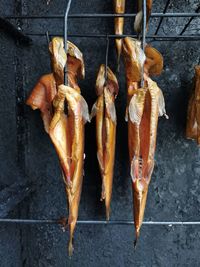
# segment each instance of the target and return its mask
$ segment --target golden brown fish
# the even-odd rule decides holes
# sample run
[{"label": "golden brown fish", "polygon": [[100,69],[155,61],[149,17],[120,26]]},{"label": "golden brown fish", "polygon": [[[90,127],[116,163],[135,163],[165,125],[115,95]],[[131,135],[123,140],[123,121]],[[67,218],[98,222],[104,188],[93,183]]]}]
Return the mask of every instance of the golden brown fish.
[{"label": "golden brown fish", "polygon": [[[84,78],[84,64],[82,54],[78,48],[73,44],[68,41],[68,52],[67,57],[64,50],[64,44],[62,38],[57,37],[52,40],[49,47],[51,54],[51,59],[53,74],[50,74],[43,77],[33,90],[32,94],[27,101],[27,104],[31,105],[34,109],[39,108],[41,111],[46,131],[48,132],[53,143],[59,158],[67,193],[69,210],[69,215],[68,222],[70,231],[69,254],[71,255],[73,251],[73,246],[72,244],[74,231],[78,215],[78,210],[82,186],[84,149],[84,127],[85,121],[89,119],[87,104],[80,94],[80,89],[77,83],[78,78]],[[69,86],[62,85],[64,76],[64,67],[66,63],[66,59],[68,59],[68,76]],[[65,115],[65,102],[67,106],[68,111]]]},{"label": "golden brown fish", "polygon": [[[124,34],[123,33],[124,23],[124,18],[122,17],[116,17],[115,20],[115,34],[120,35]],[[114,12],[117,14],[124,14],[125,10],[125,0],[114,0]],[[116,47],[117,51],[117,55],[118,67],[119,68],[120,57],[122,48],[122,39],[115,39]]]},{"label": "golden brown fish", "polygon": [[[142,4],[143,0],[139,0],[137,1],[138,3],[138,8],[137,6],[138,12],[135,18],[134,26],[134,30],[138,33],[140,33],[142,29],[142,21],[143,17]],[[148,29],[148,25],[149,19],[151,15],[152,5],[153,0],[147,0],[146,3],[146,29]]]},{"label": "golden brown fish", "polygon": [[[144,75],[145,83],[144,88],[140,88],[139,83],[141,79],[141,73],[142,65],[145,61],[145,57],[144,53],[140,47],[140,42],[131,38],[125,38],[123,45],[123,51],[126,73],[128,96],[127,110],[128,128],[128,140],[130,164],[130,170],[132,181],[134,209],[134,219],[136,234],[135,246],[139,235],[143,219],[149,185],[154,166],[154,157],[156,142],[158,116],[161,116],[165,114],[165,107],[164,98],[162,92],[158,87],[156,83],[151,80],[145,73]],[[146,66],[148,71],[152,66]]]},{"label": "golden brown fish", "polygon": [[189,101],[188,108],[187,119],[186,132],[186,136],[187,138],[196,140],[197,144],[200,145],[200,67],[198,64],[196,67],[195,65],[195,70],[194,85],[192,93]]},{"label": "golden brown fish", "polygon": [[[49,132],[50,136],[58,154],[63,173],[63,178],[66,186],[66,190],[68,198],[69,212],[68,222],[70,234],[69,247],[69,255],[71,256],[73,252],[73,236],[78,216],[78,211],[82,187],[83,175],[84,153],[84,126],[85,122],[89,120],[89,117],[87,103],[77,90],[68,86],[60,85],[58,88],[58,93],[54,99],[54,103],[55,113],[50,125]],[[68,115],[66,115],[64,111],[64,107],[65,99],[68,107]]]},{"label": "golden brown fish", "polygon": [[119,90],[118,81],[113,73],[109,67],[107,70],[107,81],[105,78],[105,65],[101,65],[99,71],[97,78],[96,85],[96,91],[98,98],[95,104],[93,105],[91,117],[96,115],[96,129],[97,151],[97,156],[101,173],[102,179],[102,187],[101,200],[105,200],[106,212],[106,217],[109,221],[110,213],[110,208],[112,193],[113,176],[113,172],[115,156],[115,150],[116,128],[116,123],[117,123],[115,106],[114,102]]}]

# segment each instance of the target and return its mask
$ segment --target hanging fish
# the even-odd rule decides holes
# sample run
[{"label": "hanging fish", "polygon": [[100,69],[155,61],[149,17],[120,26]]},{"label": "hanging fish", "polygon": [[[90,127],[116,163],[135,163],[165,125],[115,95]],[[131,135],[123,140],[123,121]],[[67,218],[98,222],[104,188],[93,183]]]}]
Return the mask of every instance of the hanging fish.
[{"label": "hanging fish", "polygon": [[[37,85],[36,85],[26,103],[34,109],[38,108],[41,112],[46,131],[49,135],[53,143],[59,158],[60,164],[62,169],[63,177],[65,183],[69,209],[69,215],[68,222],[70,233],[69,247],[68,248],[70,256],[73,252],[73,235],[78,215],[78,210],[81,193],[83,174],[84,148],[84,125],[87,120],[89,120],[88,108],[86,103],[80,93],[80,89],[77,83],[78,78],[84,78],[84,64],[82,54],[76,46],[70,42],[68,42],[68,54],[65,53],[63,39],[58,37],[55,37],[50,44],[51,62],[53,74],[49,74],[41,78]],[[64,67],[66,63],[68,59],[68,66],[67,71],[69,86],[62,85],[64,78]],[[65,112],[65,105],[67,105],[67,115]]]},{"label": "hanging fish", "polygon": [[106,212],[106,217],[109,221],[110,213],[110,207],[112,194],[113,174],[115,156],[115,152],[116,126],[117,122],[115,106],[115,99],[117,96],[119,88],[117,79],[109,67],[107,69],[107,78],[105,77],[106,75],[105,65],[101,65],[98,74],[96,82],[96,91],[98,98],[92,109],[91,117],[96,116],[96,129],[97,151],[97,156],[99,164],[101,174],[102,178],[102,186],[101,201],[105,200]]},{"label": "hanging fish", "polygon": [[[122,17],[116,17],[114,21],[115,25],[115,34],[120,35],[124,34],[123,33],[124,23],[124,18]],[[124,14],[125,10],[125,0],[114,0],[114,12],[117,14]],[[118,39],[115,39],[116,46],[117,52],[117,56],[118,68],[119,70],[119,65],[121,52],[122,48],[122,39],[117,38]]]},{"label": "hanging fish", "polygon": [[[72,255],[73,251],[73,236],[78,216],[78,212],[81,193],[82,189],[84,160],[84,124],[89,121],[89,117],[87,103],[77,90],[71,87],[60,85],[58,88],[58,92],[54,100],[54,107],[55,111],[54,116],[51,122],[49,130],[49,134],[58,154],[63,173],[63,177],[66,187],[66,191],[68,199],[69,213],[68,221],[70,236],[68,251],[70,256]],[[65,101],[66,101],[68,109],[68,114],[66,115],[64,111]]]},{"label": "hanging fish", "polygon": [[[128,94],[127,109],[128,131],[128,141],[130,164],[130,171],[132,180],[134,211],[134,220],[136,235],[135,246],[138,238],[143,219],[149,185],[154,166],[154,158],[156,143],[158,117],[166,114],[164,98],[162,92],[158,87],[156,83],[149,78],[147,74],[144,75],[145,84],[143,88],[140,88],[141,73],[142,67],[146,59],[145,55],[140,46],[140,42],[131,38],[124,38],[123,51],[126,73]],[[153,66],[146,66],[146,70],[150,70]]]},{"label": "hanging fish", "polygon": [[[134,28],[135,32],[139,33],[137,34],[141,33],[142,29],[142,23],[143,17],[142,4],[143,0],[138,0],[138,5],[137,10],[138,8],[138,13],[136,15],[134,24]],[[152,5],[153,0],[147,0],[146,3],[146,29],[148,29],[148,25],[149,19],[151,15]]]},{"label": "hanging fish", "polygon": [[196,140],[197,144],[200,145],[200,103],[200,66],[198,65],[196,66],[195,67],[195,71],[194,84],[191,96],[189,102],[188,106],[187,119],[186,132],[186,136],[187,138]]}]

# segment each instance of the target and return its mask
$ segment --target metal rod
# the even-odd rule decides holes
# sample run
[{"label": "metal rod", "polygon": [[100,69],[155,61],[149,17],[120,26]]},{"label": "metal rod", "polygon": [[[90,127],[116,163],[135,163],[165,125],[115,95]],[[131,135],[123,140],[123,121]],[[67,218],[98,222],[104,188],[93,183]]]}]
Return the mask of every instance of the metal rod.
[{"label": "metal rod", "polygon": [[[184,27],[180,34],[181,35],[184,33],[189,26],[192,21],[194,18],[195,17],[191,17]],[[200,8],[200,5],[196,10],[195,12],[199,12]],[[199,15],[200,15],[200,14],[199,13]]]},{"label": "metal rod", "polygon": [[[156,30],[155,35],[157,34],[161,26],[163,19],[164,16],[162,16],[159,22],[158,26]],[[167,0],[163,13],[163,15],[166,15],[166,12],[168,7],[170,3],[170,0]]]},{"label": "metal rod", "polygon": [[108,62],[109,48],[109,38],[107,35],[106,41],[107,39],[106,47],[106,51],[105,66],[105,84],[107,82],[108,70]]},{"label": "metal rod", "polygon": [[50,40],[49,33],[50,32],[46,31],[46,37],[47,43],[49,46]]},{"label": "metal rod", "polygon": [[[0,219],[0,223],[5,224],[61,224],[60,220],[52,219]],[[113,220],[109,221],[103,220],[79,220],[78,219],[77,224],[88,225],[94,224],[92,225],[134,225],[134,221],[128,220]],[[144,224],[142,225],[165,225],[169,226],[178,225],[200,225],[200,221],[154,221],[147,221],[142,223]]]},{"label": "metal rod", "polygon": [[[146,0],[143,0],[142,3],[142,11],[143,15],[142,26],[142,48],[143,52],[145,50],[146,36],[146,20],[147,22],[146,13]],[[141,83],[141,88],[145,87],[144,86],[144,63],[142,67]]]},{"label": "metal rod", "polygon": [[[85,13],[87,14],[74,14],[68,15],[68,18],[72,19],[79,18],[107,18],[120,17],[129,18],[134,17],[137,15],[135,13],[129,14],[130,13],[122,14],[89,14]],[[63,19],[64,17],[64,15],[30,15],[21,16],[7,15],[9,16],[4,16],[5,19]],[[200,17],[200,14],[196,13],[153,13],[152,12],[151,17],[162,17],[160,18],[167,17]]]},{"label": "metal rod", "polygon": [[[152,35],[148,35],[147,34],[146,39],[157,39],[160,41],[164,40],[164,41],[168,40],[175,41],[180,39],[181,40],[188,40],[186,41],[198,40],[200,39],[200,35],[194,35],[188,36],[184,35],[184,36],[177,35],[165,36]],[[73,38],[73,37],[84,38],[108,38],[106,37],[113,38],[124,38],[129,36],[130,37],[137,38],[137,35],[126,34],[120,35],[116,35],[96,34],[68,34],[68,37]],[[46,36],[46,34],[44,33],[26,33],[26,35],[35,36]],[[48,34],[51,36],[61,36],[64,34],[60,33],[56,33],[52,34]]]},{"label": "metal rod", "polygon": [[[72,0],[69,0],[67,6],[65,13],[64,22],[64,48],[67,56],[68,43],[67,45],[68,34],[67,36],[68,26],[67,28],[68,24],[67,26],[68,22],[68,15],[70,8]],[[64,85],[68,85],[67,64],[67,60],[66,63],[64,70]]]}]

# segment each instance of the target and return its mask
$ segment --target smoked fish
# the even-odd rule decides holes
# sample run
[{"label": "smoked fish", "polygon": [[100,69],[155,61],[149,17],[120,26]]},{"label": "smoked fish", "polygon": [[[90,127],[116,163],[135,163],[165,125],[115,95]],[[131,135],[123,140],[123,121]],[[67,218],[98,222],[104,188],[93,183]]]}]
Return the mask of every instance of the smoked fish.
[{"label": "smoked fish", "polygon": [[97,76],[96,85],[96,93],[98,98],[92,108],[91,117],[96,116],[96,129],[97,151],[97,157],[99,164],[101,174],[102,178],[102,186],[101,201],[105,200],[106,214],[106,219],[109,220],[110,214],[110,207],[112,194],[113,174],[115,155],[116,131],[116,126],[117,122],[115,106],[115,99],[117,96],[119,89],[118,82],[114,74],[108,66],[107,71],[107,80],[105,74],[105,65],[101,65]]},{"label": "smoked fish", "polygon": [[[84,150],[84,123],[89,120],[88,106],[86,102],[80,93],[80,89],[77,82],[79,78],[84,78],[84,63],[82,54],[76,46],[70,42],[68,42],[67,56],[65,52],[63,39],[55,36],[49,46],[51,57],[51,64],[53,73],[43,76],[33,90],[26,103],[34,109],[40,109],[46,131],[49,135],[58,155],[61,167],[67,195],[69,211],[68,221],[70,236],[68,250],[71,256],[73,252],[73,236],[78,216],[78,211],[81,193],[83,176]],[[64,68],[67,60],[68,65],[67,72],[69,86],[63,86],[64,74]]]},{"label": "smoked fish", "polygon": [[[162,92],[157,85],[158,84],[149,78],[147,73],[144,74],[145,83],[143,88],[140,88],[141,72],[143,64],[147,61],[146,57],[140,46],[140,42],[131,38],[125,38],[124,41],[122,51],[123,51],[126,74],[127,86],[127,109],[128,131],[128,141],[130,165],[130,172],[132,180],[134,211],[134,220],[136,236],[135,246],[138,238],[144,215],[148,190],[149,185],[154,166],[154,156],[155,152],[157,131],[158,117],[166,114],[164,98]],[[146,70],[149,74],[152,70],[153,65],[148,66],[147,62],[146,65]],[[159,67],[154,73],[158,73]]]}]

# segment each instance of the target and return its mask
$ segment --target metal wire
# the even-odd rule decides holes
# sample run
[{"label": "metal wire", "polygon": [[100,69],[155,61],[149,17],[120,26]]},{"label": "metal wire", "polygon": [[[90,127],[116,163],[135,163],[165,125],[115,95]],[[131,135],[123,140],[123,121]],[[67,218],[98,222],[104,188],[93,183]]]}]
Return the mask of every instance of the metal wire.
[{"label": "metal wire", "polygon": [[[193,35],[189,36],[183,35],[184,36],[177,35],[165,36],[159,35],[161,36],[155,35],[148,35],[147,34],[146,39],[154,39],[160,41],[177,41],[181,40],[187,41],[196,40],[200,40],[200,35]],[[108,38],[106,37],[113,38],[119,38],[130,37],[137,38],[137,35],[126,34],[120,35],[110,34],[112,35],[102,34],[68,34],[68,37],[73,38]],[[46,36],[46,33],[26,33],[26,35],[33,36]],[[63,34],[61,33],[56,33],[52,34],[48,34],[51,36],[63,36]]]},{"label": "metal wire", "polygon": [[[67,45],[68,35],[67,36],[68,28],[68,15],[70,8],[72,0],[69,0],[67,6],[65,13],[64,22],[64,46],[66,54],[67,56],[68,43]],[[67,68],[67,60],[65,65],[64,72],[64,85],[68,85],[68,81]]]},{"label": "metal wire", "polygon": [[[147,20],[146,15],[146,0],[143,0],[142,3],[142,11],[143,15],[142,24],[142,48],[143,52],[145,50],[146,36],[146,24]],[[141,83],[141,88],[145,87],[144,86],[144,64],[142,67]]]},{"label": "metal wire", "polygon": [[107,35],[106,41],[107,39],[106,47],[106,51],[105,66],[105,84],[107,82],[108,72],[108,62],[109,48],[109,38]]},{"label": "metal wire", "polygon": [[[12,219],[6,218],[8,219],[0,219],[0,224],[5,224],[3,223],[10,224],[59,224],[63,225],[62,224],[60,220],[52,219]],[[78,219],[77,224],[82,225],[91,225],[89,224],[98,225],[134,225],[134,221],[124,220],[113,220],[109,221],[103,220],[79,220]],[[143,222],[143,225],[164,225],[168,226],[189,225],[200,225],[200,221],[147,221]]]},{"label": "metal wire", "polygon": [[[130,13],[122,14],[89,14],[85,13],[87,14],[74,14],[68,15],[68,18],[72,19],[79,18],[107,18],[120,17],[129,18],[134,17],[137,15],[135,13],[129,14]],[[4,18],[9,19],[63,19],[64,17],[64,15],[30,15],[19,16],[15,16],[9,15],[11,16],[4,16]],[[200,17],[200,14],[198,13],[152,13],[151,16],[151,18],[156,17]]]},{"label": "metal wire", "polygon": [[49,46],[50,40],[49,33],[50,32],[46,31],[46,37],[47,43]]}]

